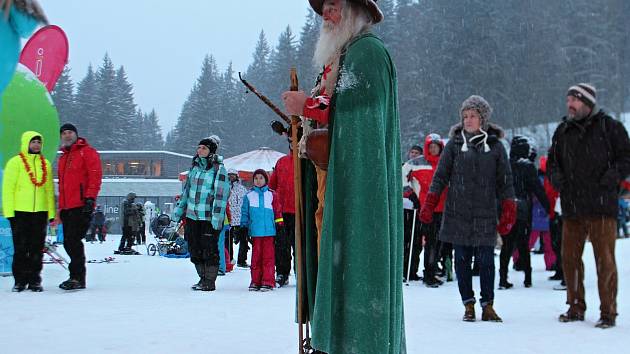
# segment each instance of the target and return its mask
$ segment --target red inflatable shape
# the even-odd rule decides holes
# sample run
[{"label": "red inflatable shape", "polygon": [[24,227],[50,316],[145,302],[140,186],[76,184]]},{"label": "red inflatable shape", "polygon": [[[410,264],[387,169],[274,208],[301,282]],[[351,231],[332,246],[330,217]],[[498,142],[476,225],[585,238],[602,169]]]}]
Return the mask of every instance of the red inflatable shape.
[{"label": "red inflatable shape", "polygon": [[63,30],[59,27],[55,25],[49,25],[40,29],[28,40],[21,53],[19,61],[33,72],[46,87],[49,92],[52,91],[68,60],[69,47],[67,38]]}]

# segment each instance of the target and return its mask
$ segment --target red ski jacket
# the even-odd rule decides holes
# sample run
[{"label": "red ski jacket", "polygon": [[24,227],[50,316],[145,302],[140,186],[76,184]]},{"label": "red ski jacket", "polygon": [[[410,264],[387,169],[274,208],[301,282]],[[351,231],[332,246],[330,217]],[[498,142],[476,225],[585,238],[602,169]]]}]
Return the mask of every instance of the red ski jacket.
[{"label": "red ski jacket", "polygon": [[96,200],[101,187],[102,173],[102,168],[100,158],[98,152],[88,144],[84,138],[78,138],[77,142],[69,148],[63,147],[62,150],[63,153],[58,162],[59,195],[58,202],[59,210],[71,209],[84,206],[86,198],[91,198]]},{"label": "red ski jacket", "polygon": [[[440,155],[435,156],[430,154],[429,149],[429,145],[434,142],[440,145],[442,152],[444,148],[444,144],[439,135],[435,134],[430,134],[425,138],[424,147],[424,157],[428,164],[422,166],[418,169],[411,172],[410,177],[417,180],[420,186],[419,199],[421,206],[425,202],[429,189],[439,161]],[[434,212],[443,212],[447,192],[446,188],[440,197],[438,205],[434,210]]]},{"label": "red ski jacket", "polygon": [[294,178],[293,159],[292,154],[290,151],[289,154],[282,157],[277,162],[268,184],[270,189],[274,190],[277,194],[282,204],[282,213],[295,213]]}]

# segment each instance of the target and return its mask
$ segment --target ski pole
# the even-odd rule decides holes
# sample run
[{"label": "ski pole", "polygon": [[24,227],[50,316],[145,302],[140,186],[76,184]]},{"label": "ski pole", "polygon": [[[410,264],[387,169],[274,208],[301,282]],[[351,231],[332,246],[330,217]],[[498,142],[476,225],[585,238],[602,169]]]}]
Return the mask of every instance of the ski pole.
[{"label": "ski pole", "polygon": [[410,280],[409,278],[412,259],[412,255],[415,236],[415,228],[417,212],[417,209],[414,209],[411,233],[411,240],[409,253],[407,269],[406,275],[407,274],[406,280],[407,278],[407,284],[408,284]]}]

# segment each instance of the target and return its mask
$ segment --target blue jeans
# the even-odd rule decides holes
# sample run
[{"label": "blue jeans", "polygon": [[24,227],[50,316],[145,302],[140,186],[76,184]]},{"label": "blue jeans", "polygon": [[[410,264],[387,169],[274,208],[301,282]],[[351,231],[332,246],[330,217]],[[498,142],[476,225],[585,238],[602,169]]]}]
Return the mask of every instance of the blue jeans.
[{"label": "blue jeans", "polygon": [[494,250],[494,246],[477,246],[479,247],[454,245],[455,255],[455,268],[461,300],[464,304],[476,302],[472,285],[472,262],[473,256],[478,263],[480,271],[481,299],[481,303],[482,307],[494,301],[494,279],[495,275]]}]

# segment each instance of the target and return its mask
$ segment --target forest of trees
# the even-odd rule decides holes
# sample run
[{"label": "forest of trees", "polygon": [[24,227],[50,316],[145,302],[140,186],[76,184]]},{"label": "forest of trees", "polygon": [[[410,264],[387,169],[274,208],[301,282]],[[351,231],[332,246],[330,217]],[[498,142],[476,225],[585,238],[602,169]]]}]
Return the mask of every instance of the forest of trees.
[{"label": "forest of trees", "polygon": [[[457,122],[460,103],[471,94],[483,95],[495,109],[492,120],[508,130],[560,120],[565,110],[564,101],[567,88],[576,82],[589,82],[597,87],[598,103],[615,116],[630,109],[630,0],[577,0],[565,2],[542,0],[471,0],[449,1],[427,0],[381,0],[377,2],[386,16],[374,30],[385,42],[397,67],[402,141],[404,150],[432,131],[446,135],[449,127]],[[165,137],[167,150],[189,154],[200,139],[211,134],[218,134],[222,139],[221,154],[229,157],[262,146],[268,146],[281,151],[287,151],[287,142],[271,131],[269,122],[279,118],[242,86],[232,65],[220,70],[211,54],[201,60],[200,73],[181,109],[176,125]],[[90,67],[85,77],[74,87],[66,69],[53,94],[62,120],[76,122],[81,133],[99,149],[159,149],[165,146],[155,111],[143,112],[134,103],[132,86],[128,81],[123,67],[116,69],[107,54],[96,72]],[[309,12],[298,35],[288,26],[273,45],[261,30],[248,68],[243,74],[258,90],[279,104],[280,93],[289,86],[289,67],[297,67],[302,89],[309,91],[317,73],[311,60],[321,21],[313,12]]]}]

